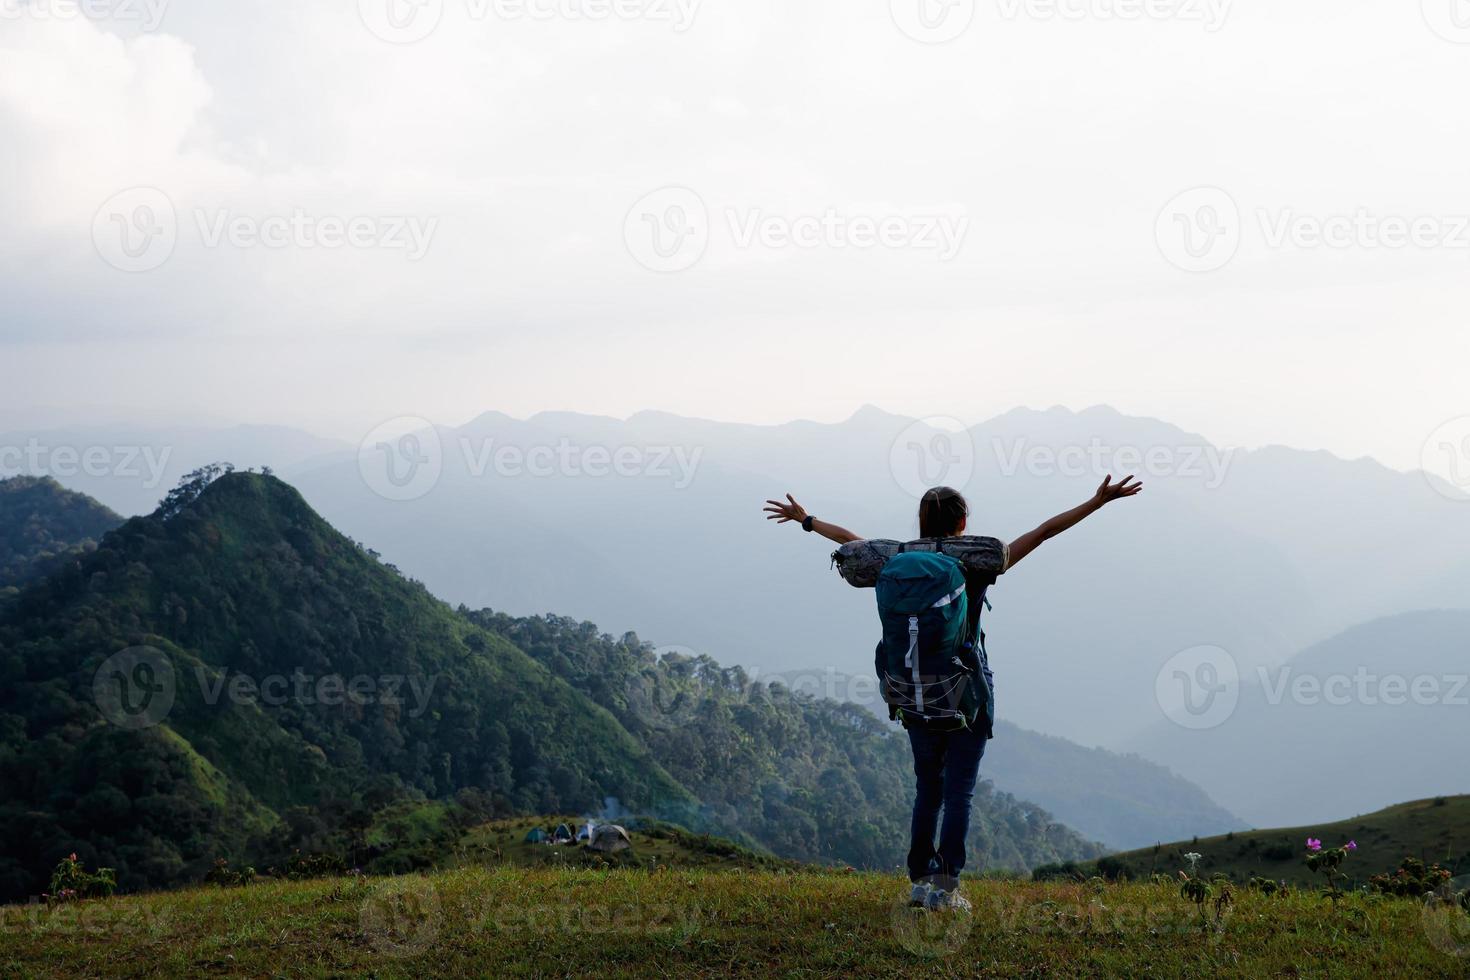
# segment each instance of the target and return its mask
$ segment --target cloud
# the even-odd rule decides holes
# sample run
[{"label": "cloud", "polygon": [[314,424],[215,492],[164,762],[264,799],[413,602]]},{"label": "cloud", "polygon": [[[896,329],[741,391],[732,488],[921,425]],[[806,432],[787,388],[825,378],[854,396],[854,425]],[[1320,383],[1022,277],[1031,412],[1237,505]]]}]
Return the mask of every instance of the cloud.
[{"label": "cloud", "polygon": [[[554,16],[509,16],[478,0],[444,0],[438,28],[415,44],[388,44],[370,31],[357,4],[240,3],[171,5],[159,33],[82,19],[0,19],[0,137],[14,161],[0,187],[4,352],[13,366],[54,386],[81,364],[99,397],[175,399],[211,349],[230,352],[189,395],[231,397],[238,414],[321,410],[298,391],[279,401],[249,394],[250,383],[273,365],[299,381],[333,376],[342,404],[379,405],[394,395],[467,418],[488,407],[622,412],[651,405],[728,418],[839,417],[887,392],[886,406],[926,415],[924,365],[894,364],[895,337],[1006,367],[1007,392],[969,394],[979,415],[1017,403],[1116,401],[1137,412],[1177,416],[1230,442],[1294,424],[1341,452],[1418,453],[1411,437],[1456,414],[1454,366],[1470,356],[1458,318],[1464,299],[1463,254],[1270,249],[1253,223],[1228,269],[1194,277],[1169,264],[1154,237],[1161,207],[1192,186],[1226,187],[1249,223],[1262,208],[1324,217],[1361,207],[1406,214],[1460,212],[1458,162],[1470,154],[1470,133],[1455,124],[1464,60],[1417,16],[1366,3],[1235,6],[1213,34],[1190,22],[1044,19],[1023,3],[979,4],[972,26],[944,46],[906,36],[886,3],[702,2],[683,33],[655,19],[576,17],[574,4],[540,4]],[[798,232],[833,212],[846,223],[924,214],[969,225],[951,260],[921,248],[775,245],[747,234],[756,218]],[[654,273],[623,237],[633,205],[666,186],[693,189],[707,217],[707,246],[686,272]],[[164,192],[169,207],[101,215],[104,230],[140,234],[170,209],[178,222],[162,262],[139,273],[110,265],[93,234],[99,207],[139,185]],[[1389,321],[1437,355],[1378,351],[1373,364],[1418,393],[1387,423],[1358,395],[1367,337],[1384,342]],[[840,352],[843,376],[812,379],[805,361],[755,403],[747,386],[707,378],[769,376],[781,346]],[[434,228],[423,254],[387,246],[395,219]],[[364,218],[376,222],[357,246],[331,246],[333,228]],[[1266,392],[1293,391],[1298,411],[1239,393],[1242,377]],[[91,345],[49,363],[43,344]],[[164,378],[140,394],[138,377]]]},{"label": "cloud", "polygon": [[196,183],[218,167],[207,155],[191,151],[187,143],[212,95],[190,45],[168,35],[143,35],[127,39],[108,33],[90,19],[27,19],[9,22],[0,33],[0,127],[14,150],[15,178],[1,193],[17,232],[72,236],[81,220],[86,228],[96,207],[110,194],[134,181],[177,184]]}]

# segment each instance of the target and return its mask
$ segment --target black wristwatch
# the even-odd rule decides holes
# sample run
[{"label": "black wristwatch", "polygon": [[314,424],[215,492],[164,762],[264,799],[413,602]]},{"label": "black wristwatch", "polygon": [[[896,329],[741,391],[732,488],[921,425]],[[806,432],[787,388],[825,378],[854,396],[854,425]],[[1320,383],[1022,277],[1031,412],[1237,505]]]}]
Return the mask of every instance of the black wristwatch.
[{"label": "black wristwatch", "polygon": [[814,518],[809,515],[801,521],[801,526],[804,531],[809,533],[814,530]]}]

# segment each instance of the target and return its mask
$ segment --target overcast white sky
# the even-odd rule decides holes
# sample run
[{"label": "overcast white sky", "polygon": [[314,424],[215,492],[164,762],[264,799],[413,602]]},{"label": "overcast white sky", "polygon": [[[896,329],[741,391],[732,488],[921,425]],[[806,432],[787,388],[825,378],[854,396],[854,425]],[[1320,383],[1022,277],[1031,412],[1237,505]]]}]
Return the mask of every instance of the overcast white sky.
[{"label": "overcast white sky", "polygon": [[[951,415],[971,423],[1014,406],[1106,404],[1163,418],[1227,444],[1286,443],[1415,467],[1431,431],[1470,412],[1470,136],[1463,105],[1470,74],[1470,3],[1438,0],[810,0],[311,0],[307,3],[93,0],[85,17],[67,0],[0,0],[0,359],[0,421],[37,426],[80,414],[277,422],[354,440],[388,417],[413,414],[452,425],[491,408],[521,415],[549,408],[621,415],[647,408],[732,420],[841,419],[866,402],[915,416]],[[351,218],[357,243],[330,247]],[[1336,245],[1312,244],[1324,222]]]}]

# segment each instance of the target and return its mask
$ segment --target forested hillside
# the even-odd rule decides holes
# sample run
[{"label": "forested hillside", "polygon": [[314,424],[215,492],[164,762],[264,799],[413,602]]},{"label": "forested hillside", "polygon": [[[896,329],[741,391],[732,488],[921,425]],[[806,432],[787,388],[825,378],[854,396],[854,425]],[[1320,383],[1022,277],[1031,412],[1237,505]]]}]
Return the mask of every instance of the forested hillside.
[{"label": "forested hillside", "polygon": [[[9,681],[0,688],[0,893],[9,898],[36,892],[59,857],[75,850],[86,862],[115,866],[125,888],[197,879],[216,857],[280,853],[297,841],[369,822],[373,811],[405,796],[448,797],[463,789],[479,790],[503,813],[579,811],[613,793],[640,807],[674,806],[690,797],[612,717],[501,639],[476,628],[321,521],[290,487],[269,477],[233,473],[205,489],[203,479],[152,517],[133,520],[103,539],[96,552],[21,595],[0,618],[0,665]],[[114,680],[114,654],[141,649],[142,661],[121,664],[122,681],[157,690],[141,718],[110,711],[102,694]],[[124,707],[138,693],[122,691]]]},{"label": "forested hillside", "polygon": [[68,558],[92,548],[103,535],[122,523],[122,518],[86,495],[69,491],[50,478],[16,477],[0,481],[0,595],[43,576]]},{"label": "forested hillside", "polygon": [[[631,633],[618,639],[598,632],[594,625],[559,617],[514,618],[486,611],[466,613],[476,622],[502,635],[606,708],[649,747],[652,756],[701,800],[700,817],[721,832],[741,831],[782,855],[812,861],[837,859],[872,868],[897,865],[906,839],[912,796],[912,760],[904,734],[864,708],[793,692],[784,685],[754,681],[741,668],[724,668],[709,657],[669,653],[661,656]],[[1035,866],[1039,855],[1049,851],[1098,851],[1035,804],[1019,800],[983,781],[977,789],[970,845],[972,867],[1017,869]]]}]

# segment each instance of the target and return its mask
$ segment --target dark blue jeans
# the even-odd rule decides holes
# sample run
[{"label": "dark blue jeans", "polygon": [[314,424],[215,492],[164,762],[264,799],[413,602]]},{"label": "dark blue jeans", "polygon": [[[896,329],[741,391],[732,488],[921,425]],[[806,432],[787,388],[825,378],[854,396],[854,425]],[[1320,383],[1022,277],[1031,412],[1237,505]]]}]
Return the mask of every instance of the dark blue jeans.
[{"label": "dark blue jeans", "polygon": [[[973,794],[986,744],[984,735],[972,729],[953,732],[933,732],[911,727],[908,732],[913,753],[917,787],[911,826],[911,846],[907,862],[911,882],[930,881],[935,887],[953,890],[965,865],[965,841],[968,833]],[[941,807],[943,811],[943,828],[938,827]],[[937,828],[940,832],[937,850],[934,842]]]}]

